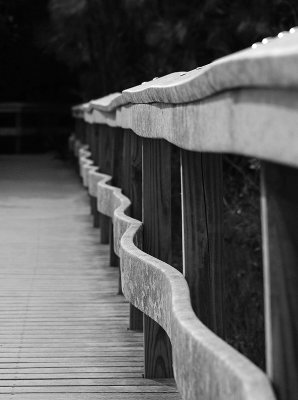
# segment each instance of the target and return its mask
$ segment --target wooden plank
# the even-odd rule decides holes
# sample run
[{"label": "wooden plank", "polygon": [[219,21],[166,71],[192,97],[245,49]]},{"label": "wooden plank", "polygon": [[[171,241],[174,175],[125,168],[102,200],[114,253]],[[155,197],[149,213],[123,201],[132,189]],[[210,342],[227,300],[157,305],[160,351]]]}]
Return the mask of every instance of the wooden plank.
[{"label": "wooden plank", "polygon": [[224,338],[223,309],[223,287],[222,276],[223,272],[222,259],[222,243],[223,239],[222,224],[223,191],[222,162],[221,155],[211,154],[205,154],[181,150],[182,197],[183,211],[183,272],[189,286],[192,306],[196,314],[204,324],[220,336]]},{"label": "wooden plank", "polygon": [[[95,379],[118,378],[138,378],[142,377],[142,370],[135,372],[108,372],[110,371],[102,372],[85,372],[85,370],[82,372],[51,373],[45,373],[44,369],[40,369],[40,373],[25,373],[5,372],[1,371],[1,379],[14,380],[52,379]],[[9,369],[5,371],[10,371]]]},{"label": "wooden plank", "polygon": [[[170,145],[164,141],[152,140],[144,139],[142,152],[143,200],[143,218],[144,228],[143,247],[144,251],[166,262],[170,262],[171,258],[171,150]],[[169,378],[173,376],[172,363],[172,351],[171,344],[165,331],[154,321],[148,316],[144,314],[144,333],[145,363],[144,376],[147,378]]]},{"label": "wooden plank", "polygon": [[274,385],[279,400],[293,400],[298,398],[298,349],[297,345],[298,329],[297,317],[298,311],[298,271],[297,267],[298,257],[297,245],[298,241],[298,192],[297,188],[298,174],[297,169],[265,162],[262,166],[262,215],[264,262],[265,299],[266,341],[266,355],[267,371]]},{"label": "wooden plank", "polygon": [[66,386],[61,385],[57,386],[34,386],[30,387],[14,386],[12,391],[10,387],[4,387],[0,388],[0,394],[13,392],[14,394],[21,393],[53,393],[63,393],[67,392],[68,394],[77,393],[117,393],[140,393],[138,394],[147,393],[168,393],[173,391],[172,387],[168,387],[142,386],[116,386],[78,386]]},{"label": "wooden plank", "polygon": [[[180,398],[171,382],[154,382],[142,379],[143,361],[143,343],[141,334],[127,330],[129,304],[123,297],[115,294],[117,286],[117,271],[109,267],[109,251],[107,246],[99,246],[96,233],[89,225],[87,194],[81,189],[72,172],[60,161],[43,156],[35,158],[14,158],[9,161],[2,157],[0,174],[1,198],[0,217],[3,224],[0,228],[0,287],[0,343],[0,398],[38,399],[81,398],[131,398],[137,397],[159,400],[165,395],[168,400]],[[8,206],[14,209],[14,219],[7,211]],[[19,174],[22,170],[22,179],[16,184]],[[57,170],[62,170],[62,174],[57,174]]]},{"label": "wooden plank", "polygon": [[[55,393],[55,400],[82,400],[82,398],[85,400],[140,400],[140,395],[139,393],[99,393],[101,392],[93,393],[87,393],[81,392],[79,393]],[[0,392],[0,399],[11,400],[17,399],[18,400],[40,400],[42,394],[42,400],[53,400],[53,394],[49,393],[25,393],[1,394]],[[179,394],[169,393],[142,393],[141,398],[143,400],[180,400],[181,398]]]},{"label": "wooden plank", "polygon": [[142,368],[139,366],[100,366],[93,366],[79,367],[71,365],[67,367],[50,367],[46,366],[40,367],[30,367],[21,369],[16,371],[15,368],[1,368],[1,373],[13,373],[14,375],[18,375],[43,374],[46,376],[49,374],[78,374],[82,373],[91,374],[96,373],[100,374],[121,373],[138,373],[142,372]]},{"label": "wooden plank", "polygon": [[137,387],[144,388],[144,393],[149,386],[153,392],[158,390],[161,392],[165,391],[168,392],[174,392],[176,388],[171,385],[166,385],[166,381],[160,382],[156,380],[144,379],[140,377],[138,378],[78,378],[73,379],[69,378],[45,378],[43,379],[10,379],[12,380],[4,379],[0,380],[1,385],[0,392],[2,388],[11,386],[18,387],[50,387],[54,386],[57,387],[62,386],[66,387],[79,386],[105,386],[103,387],[112,386],[119,386],[131,388],[133,392]]}]

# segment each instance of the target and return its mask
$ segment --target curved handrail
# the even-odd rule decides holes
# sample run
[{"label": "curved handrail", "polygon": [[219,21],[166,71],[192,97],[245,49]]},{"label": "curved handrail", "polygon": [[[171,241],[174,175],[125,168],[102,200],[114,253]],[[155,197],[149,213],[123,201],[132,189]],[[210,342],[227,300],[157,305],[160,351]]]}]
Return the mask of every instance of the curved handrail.
[{"label": "curved handrail", "polygon": [[197,101],[226,90],[232,90],[236,88],[254,88],[258,87],[263,88],[298,88],[298,76],[297,72],[298,54],[298,28],[292,28],[292,30],[276,38],[265,41],[261,44],[252,47],[221,58],[207,65],[188,72],[175,74],[169,79],[160,78],[123,91],[123,96],[126,101],[130,103],[155,103],[155,102],[176,104]]},{"label": "curved handrail", "polygon": [[[182,274],[169,265],[145,253],[135,245],[140,240],[141,222],[125,214],[130,206],[130,200],[122,194],[121,189],[110,185],[111,176],[98,173],[102,179],[97,183],[97,199],[98,211],[113,218],[114,232],[114,245],[116,254],[120,257],[121,263],[122,288],[125,296],[130,302],[161,325],[167,333],[172,343],[173,353],[174,373],[178,388],[184,399],[193,400],[200,398],[223,400],[228,398],[238,400],[271,400],[275,398],[269,381],[265,374],[252,363],[209,330],[198,319],[194,313],[191,306],[188,286]],[[194,368],[194,365],[204,365],[204,368]],[[88,173],[93,175],[93,180],[95,175],[94,171]]]},{"label": "curved handrail", "polygon": [[[199,70],[195,70],[188,73],[174,73],[125,91],[121,94],[117,93],[82,105],[80,112],[76,111],[76,115],[87,122],[131,129],[140,136],[144,137],[165,139],[181,148],[193,151],[234,153],[286,164],[298,167],[298,137],[297,133],[298,119],[298,71],[296,67],[298,59],[298,32],[295,28],[292,34],[287,34],[255,49],[245,50],[219,60]],[[208,97],[202,94],[204,90],[208,90]],[[174,103],[178,101],[175,92],[179,93],[179,104]],[[255,66],[247,70],[243,65]],[[264,75],[268,83],[260,81]],[[246,88],[237,88],[246,84]],[[222,83],[215,85],[214,81]],[[92,107],[96,102],[98,107]]]},{"label": "curved handrail", "polygon": [[246,49],[221,58],[207,65],[185,72],[176,72],[160,77],[125,90],[121,93],[116,93],[73,107],[73,115],[79,117],[87,111],[97,110],[110,112],[124,105],[132,103],[154,103],[181,104],[201,100],[224,91],[240,88],[261,88],[298,89],[298,76],[297,72],[298,52],[298,28],[293,28],[288,32],[283,32],[275,38],[264,39],[261,43],[255,44]]}]

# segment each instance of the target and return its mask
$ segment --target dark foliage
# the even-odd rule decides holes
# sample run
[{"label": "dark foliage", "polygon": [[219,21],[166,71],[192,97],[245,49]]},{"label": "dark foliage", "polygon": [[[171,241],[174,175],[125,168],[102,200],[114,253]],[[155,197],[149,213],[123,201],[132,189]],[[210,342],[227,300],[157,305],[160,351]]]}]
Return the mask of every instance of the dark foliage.
[{"label": "dark foliage", "polygon": [[1,55],[0,70],[0,101],[56,101],[60,102],[75,99],[69,89],[74,85],[74,78],[70,76],[68,69],[64,64],[58,63],[54,55],[41,50],[38,44],[40,40],[38,32],[40,27],[44,25],[47,18],[47,0],[40,0],[36,1],[26,0],[0,0],[0,51]]},{"label": "dark foliage", "polygon": [[76,72],[81,83],[82,98],[97,97],[135,85],[142,81],[177,70],[188,70],[207,63],[217,58],[246,47],[266,36],[272,36],[295,25],[298,18],[298,3],[294,0],[246,0],[240,2],[236,0],[191,0],[184,2],[177,0],[49,0],[50,20],[48,27],[43,30],[44,41],[49,49],[53,51]]}]

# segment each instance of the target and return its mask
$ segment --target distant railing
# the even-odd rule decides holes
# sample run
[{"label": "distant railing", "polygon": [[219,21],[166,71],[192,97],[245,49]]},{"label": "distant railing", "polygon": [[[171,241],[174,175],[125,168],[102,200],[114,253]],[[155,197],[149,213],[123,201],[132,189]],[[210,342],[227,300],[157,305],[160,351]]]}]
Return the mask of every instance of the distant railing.
[{"label": "distant railing", "polygon": [[[298,170],[298,31],[294,28],[274,39],[270,39],[196,70],[171,74],[133,88],[72,108],[76,122],[76,130],[69,143],[79,160],[80,172],[90,195],[95,226],[101,225],[101,241],[106,243],[113,234],[111,264],[116,265],[119,256],[123,294],[132,303],[130,328],[142,329],[141,309],[144,315],[145,377],[170,377],[173,369],[178,388],[184,399],[241,400],[298,399],[298,353],[297,349],[298,329]],[[265,295],[266,343],[267,375],[220,338],[223,334],[222,293],[222,167],[221,156],[223,152],[256,157],[262,159],[262,186],[261,190]],[[180,149],[183,266],[182,273],[170,265],[172,244],[171,185],[172,152]]]},{"label": "distant railing", "polygon": [[69,129],[70,117],[68,106],[64,105],[45,104],[35,103],[0,103],[0,138],[10,138],[14,139],[14,149],[16,153],[19,153],[23,148],[22,144],[25,137],[33,136],[46,138],[48,136],[52,137],[54,136],[65,135]]}]

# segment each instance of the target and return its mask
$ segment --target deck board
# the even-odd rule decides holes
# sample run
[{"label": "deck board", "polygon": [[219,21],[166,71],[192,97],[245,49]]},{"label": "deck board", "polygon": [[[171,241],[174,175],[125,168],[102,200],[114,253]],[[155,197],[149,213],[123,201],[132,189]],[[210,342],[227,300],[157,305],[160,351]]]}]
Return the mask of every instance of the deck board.
[{"label": "deck board", "polygon": [[109,249],[107,245],[99,244],[98,231],[92,228],[88,198],[71,167],[50,155],[27,156],[0,156],[0,380],[0,399],[60,400],[73,399],[87,400],[100,399],[179,400],[180,396],[171,380],[149,380],[143,378],[143,334],[127,330],[129,306],[122,295],[118,295],[118,270],[109,266]]}]

